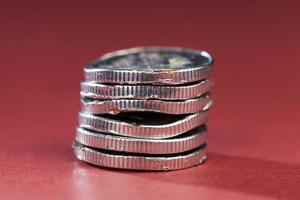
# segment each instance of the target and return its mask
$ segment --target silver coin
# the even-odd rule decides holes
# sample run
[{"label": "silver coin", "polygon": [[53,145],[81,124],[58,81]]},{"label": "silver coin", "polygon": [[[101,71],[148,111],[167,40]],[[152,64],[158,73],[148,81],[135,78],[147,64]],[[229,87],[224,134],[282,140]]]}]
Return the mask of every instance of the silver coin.
[{"label": "silver coin", "polygon": [[167,154],[183,152],[188,151],[200,146],[205,143],[205,135],[206,127],[202,126],[192,130],[186,133],[174,138],[157,140],[151,139],[142,139],[127,137],[118,136],[105,133],[101,133],[87,130],[82,128],[77,128],[76,137],[76,141],[84,145],[91,147],[122,152],[144,153],[149,154]]},{"label": "silver coin", "polygon": [[165,99],[174,100],[196,98],[194,97],[200,96],[209,91],[212,84],[212,82],[208,79],[194,84],[189,85],[177,86],[168,86],[146,85],[112,85],[102,84],[91,82],[81,82],[81,97],[87,97],[97,99],[117,99],[124,98],[129,99],[127,98],[142,99]]},{"label": "silver coin", "polygon": [[87,81],[92,81],[102,83],[138,84],[139,83],[164,84],[181,84],[189,82],[193,82],[205,79],[210,75],[213,59],[210,54],[204,51],[199,51],[191,49],[171,47],[139,47],[129,49],[121,50],[106,54],[89,65],[85,67],[85,77]]},{"label": "silver coin", "polygon": [[192,151],[187,152],[178,154],[165,155],[153,156],[155,155],[134,154],[116,153],[118,152],[105,151],[98,149],[87,147],[75,141],[73,144],[74,153],[78,159],[97,166],[122,169],[138,170],[161,171],[165,171],[182,169],[194,166],[199,164],[203,162],[206,158],[205,147],[200,147]]},{"label": "silver coin", "polygon": [[85,128],[96,131],[103,132],[112,133],[118,135],[135,137],[140,138],[147,138],[151,139],[155,138],[157,139],[173,137],[179,135],[206,123],[208,111],[205,111],[196,113],[187,115],[168,115],[160,113],[146,113],[142,112],[132,113],[121,113],[117,115],[109,115],[109,114],[98,116],[93,115],[81,112],[79,114],[79,127]]},{"label": "silver coin", "polygon": [[169,114],[185,114],[203,111],[209,109],[213,102],[209,93],[204,95],[193,99],[174,101],[169,101],[149,99],[150,100],[132,99],[125,99],[103,100],[89,99],[85,98],[81,100],[82,111],[87,113],[94,114],[102,114],[104,113],[117,114],[121,112],[138,111],[144,111],[159,112]]}]

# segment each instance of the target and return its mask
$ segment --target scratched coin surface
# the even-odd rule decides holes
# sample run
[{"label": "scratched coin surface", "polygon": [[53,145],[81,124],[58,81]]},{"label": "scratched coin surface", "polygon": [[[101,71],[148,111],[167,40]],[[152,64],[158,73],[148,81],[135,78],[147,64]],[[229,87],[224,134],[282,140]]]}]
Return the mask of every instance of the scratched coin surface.
[{"label": "scratched coin surface", "polygon": [[209,76],[213,62],[212,56],[208,52],[184,48],[172,47],[140,47],[121,50],[106,54],[84,68],[86,80],[101,83],[110,83],[133,84],[141,83],[164,84],[180,84],[197,81],[205,79]]}]

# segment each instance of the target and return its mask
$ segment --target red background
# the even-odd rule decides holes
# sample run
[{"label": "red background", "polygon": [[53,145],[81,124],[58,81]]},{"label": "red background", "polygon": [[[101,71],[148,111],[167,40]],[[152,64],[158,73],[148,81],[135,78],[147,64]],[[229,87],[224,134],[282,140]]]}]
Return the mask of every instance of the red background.
[{"label": "red background", "polygon": [[[155,198],[168,199],[300,199],[300,122],[300,101],[299,85],[300,61],[299,57],[300,45],[300,4],[295,1],[236,1],[232,0],[222,1],[213,0],[207,1],[178,0],[118,1],[18,1],[1,1],[0,12],[0,89],[1,93],[0,104],[1,141],[0,162],[0,199],[25,199],[61,199],[65,198],[84,199],[151,199]],[[70,147],[73,138],[79,109],[79,84],[83,77],[83,65],[102,54],[113,50],[142,45],[154,45],[181,46],[206,50],[212,53],[216,59],[214,79],[216,84],[213,92],[216,105],[210,114],[208,138],[208,159],[205,165],[185,170],[163,173],[130,172],[97,168],[76,160]]]}]

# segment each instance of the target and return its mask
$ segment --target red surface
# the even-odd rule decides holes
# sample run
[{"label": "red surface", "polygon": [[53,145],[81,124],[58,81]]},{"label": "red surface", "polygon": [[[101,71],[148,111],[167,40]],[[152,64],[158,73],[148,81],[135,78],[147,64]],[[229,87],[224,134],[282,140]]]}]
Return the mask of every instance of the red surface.
[{"label": "red surface", "polygon": [[[0,64],[1,72],[0,87],[1,95],[0,114],[1,122],[0,181],[0,199],[64,199],[68,198],[81,199],[156,199],[300,199],[300,124],[299,61],[300,43],[300,4],[295,1],[186,1],[163,0],[147,1],[111,1],[83,1],[79,2],[45,1],[1,1],[0,14]],[[216,83],[214,88],[215,106],[210,115],[208,139],[208,159],[205,165],[175,172],[159,173],[130,172],[97,168],[75,160],[70,147],[73,138],[79,109],[79,83],[83,77],[82,66],[106,51],[141,45],[163,45],[182,46],[208,50],[216,57],[216,65],[214,79]]]}]

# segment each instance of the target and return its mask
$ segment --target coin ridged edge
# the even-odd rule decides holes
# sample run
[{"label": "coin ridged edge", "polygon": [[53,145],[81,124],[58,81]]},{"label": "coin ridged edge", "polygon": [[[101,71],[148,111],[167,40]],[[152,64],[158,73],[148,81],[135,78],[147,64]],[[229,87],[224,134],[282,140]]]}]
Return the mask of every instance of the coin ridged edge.
[{"label": "coin ridged edge", "polygon": [[159,51],[163,50],[188,52],[202,56],[208,59],[208,63],[199,65],[198,66],[196,62],[194,68],[186,69],[170,69],[166,71],[157,69],[152,71],[133,71],[116,69],[112,70],[97,68],[88,68],[91,66],[89,65],[84,68],[85,75],[86,81],[92,81],[102,83],[117,83],[124,84],[122,83],[131,84],[143,83],[160,84],[181,84],[198,81],[205,79],[209,77],[211,73],[214,60],[208,52],[186,48],[174,47],[134,47],[136,48],[125,49],[112,52],[104,54],[103,56],[93,62],[94,63],[100,62],[106,59],[118,56],[123,56],[128,55],[132,53],[137,53],[146,50],[155,50]]},{"label": "coin ridged edge", "polygon": [[152,154],[167,154],[183,152],[188,151],[200,146],[205,143],[205,130],[196,130],[195,133],[189,135],[185,137],[159,140],[143,139],[124,137],[99,133],[92,132],[81,128],[77,128],[76,133],[76,141],[87,146],[97,148],[125,152],[141,153]]},{"label": "coin ridged edge", "polygon": [[80,127],[102,132],[106,132],[111,133],[118,135],[128,136],[140,138],[158,138],[156,139],[172,137],[179,135],[199,126],[205,123],[207,119],[208,111],[204,111],[192,114],[191,114],[177,121],[168,124],[160,125],[135,125],[131,123],[128,123],[121,121],[110,119],[81,112],[79,114],[79,125]]},{"label": "coin ridged edge", "polygon": [[210,66],[205,66],[200,69],[191,69],[183,71],[165,72],[146,72],[134,71],[130,72],[124,71],[118,71],[98,70],[84,69],[86,82],[87,81],[102,83],[128,84],[139,84],[143,83],[154,84],[160,85],[161,84],[175,85],[180,84],[199,81],[207,78],[211,75],[212,67]]},{"label": "coin ridged edge", "polygon": [[212,84],[212,80],[207,79],[198,83],[190,85],[184,86],[169,86],[147,85],[111,85],[89,82],[81,82],[81,96],[86,97],[98,99],[117,99],[124,98],[129,99],[127,98],[144,99],[171,99],[169,100],[189,99],[197,97],[209,91]]},{"label": "coin ridged edge", "polygon": [[211,100],[211,95],[208,94],[194,99],[190,99],[181,101],[171,101],[155,100],[151,99],[147,100],[135,99],[123,99],[107,100],[81,99],[81,103],[82,111],[91,114],[101,114],[105,113],[116,114],[121,112],[134,111],[144,111],[157,112],[169,114],[186,114],[191,113],[198,112],[209,109],[213,103],[212,98]]},{"label": "coin ridged edge", "polygon": [[78,143],[73,144],[74,152],[77,158],[77,159],[99,166],[113,168],[124,169],[139,170],[162,171],[175,170],[182,169],[194,166],[202,163],[206,158],[205,149],[198,149],[186,155],[182,155],[169,157],[153,157],[135,156],[129,155],[131,156],[121,155],[114,155],[95,150],[87,147]]}]

